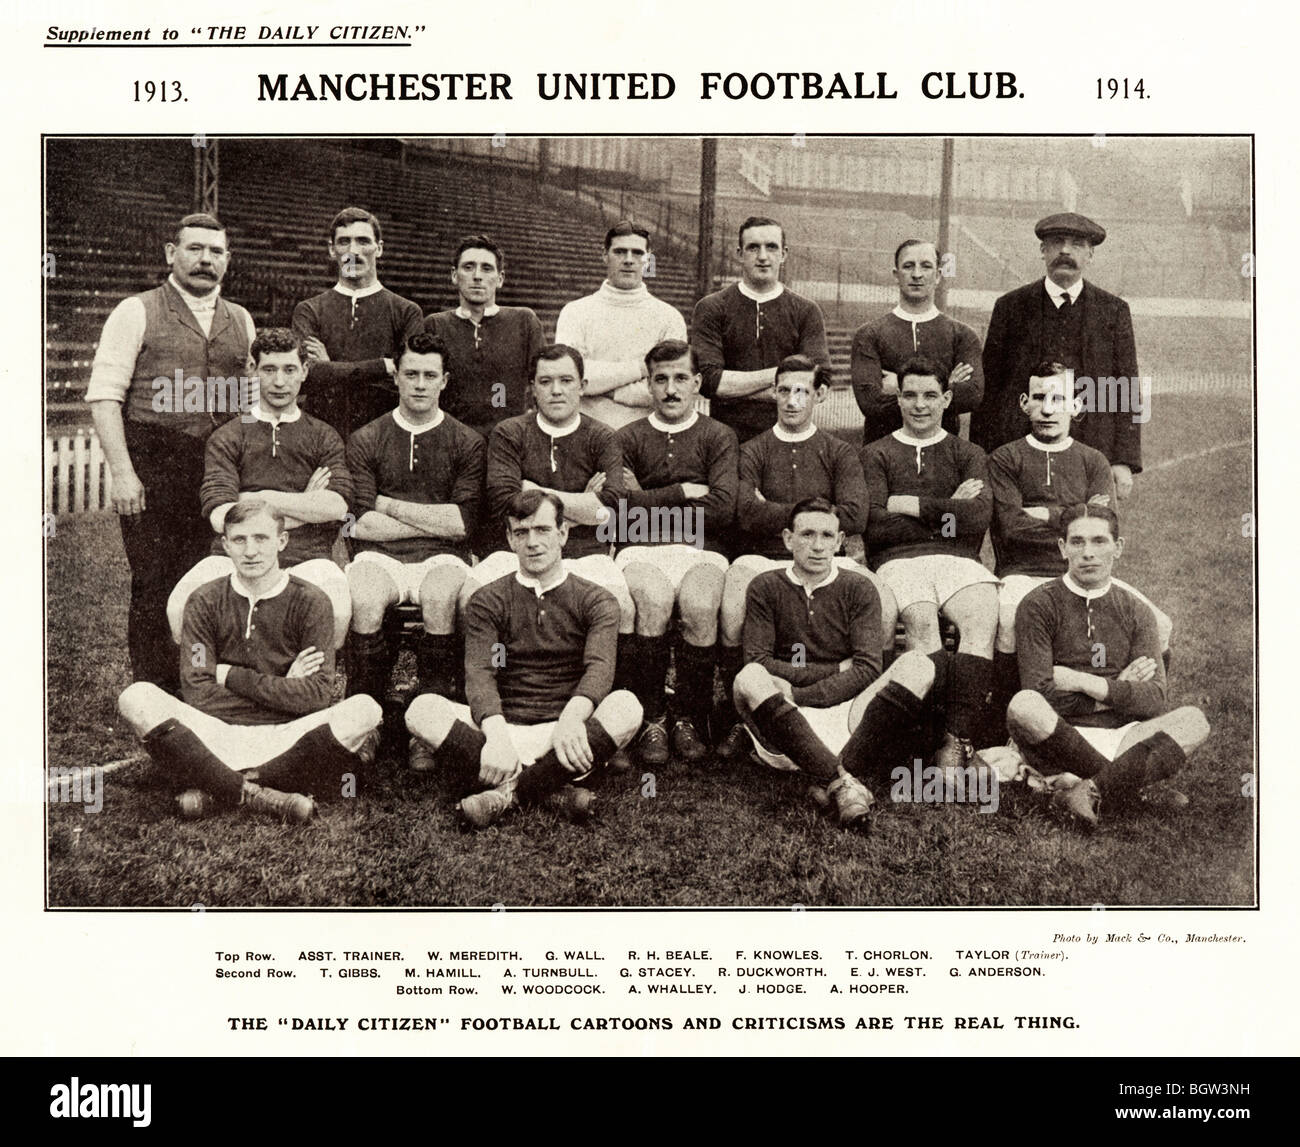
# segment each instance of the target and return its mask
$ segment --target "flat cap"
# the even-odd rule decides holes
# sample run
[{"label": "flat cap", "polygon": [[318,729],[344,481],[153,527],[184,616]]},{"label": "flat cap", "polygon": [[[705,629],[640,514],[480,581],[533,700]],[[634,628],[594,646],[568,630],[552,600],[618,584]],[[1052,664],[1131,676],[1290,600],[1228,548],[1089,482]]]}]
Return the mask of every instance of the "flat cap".
[{"label": "flat cap", "polygon": [[1036,235],[1041,241],[1052,235],[1066,234],[1077,235],[1087,239],[1095,246],[1102,244],[1106,237],[1105,229],[1087,217],[1076,213],[1067,212],[1050,215],[1038,221],[1034,229]]}]

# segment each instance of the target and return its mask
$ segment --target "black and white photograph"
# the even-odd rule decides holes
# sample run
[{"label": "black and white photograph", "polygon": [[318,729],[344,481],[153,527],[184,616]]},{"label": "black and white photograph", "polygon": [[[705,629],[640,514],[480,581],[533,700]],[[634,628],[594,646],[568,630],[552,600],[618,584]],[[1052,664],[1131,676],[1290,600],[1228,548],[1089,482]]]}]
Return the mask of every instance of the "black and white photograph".
[{"label": "black and white photograph", "polygon": [[43,134],[45,909],[1084,909],[1258,907],[1255,137],[1225,134],[169,134]]}]

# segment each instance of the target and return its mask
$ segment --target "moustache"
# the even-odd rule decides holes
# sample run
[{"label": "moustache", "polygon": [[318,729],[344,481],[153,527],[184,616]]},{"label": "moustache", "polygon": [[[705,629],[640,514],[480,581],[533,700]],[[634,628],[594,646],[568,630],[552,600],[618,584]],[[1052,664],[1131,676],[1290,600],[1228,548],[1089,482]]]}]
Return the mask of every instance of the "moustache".
[{"label": "moustache", "polygon": [[1071,256],[1061,255],[1053,261],[1052,266],[1063,266],[1076,267],[1077,263]]}]

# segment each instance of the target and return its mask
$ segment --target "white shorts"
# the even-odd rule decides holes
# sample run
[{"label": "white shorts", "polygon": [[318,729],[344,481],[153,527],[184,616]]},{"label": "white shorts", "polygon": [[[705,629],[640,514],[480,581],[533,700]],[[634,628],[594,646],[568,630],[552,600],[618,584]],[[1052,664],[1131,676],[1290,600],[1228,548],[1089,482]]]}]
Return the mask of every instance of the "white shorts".
[{"label": "white shorts", "polygon": [[[312,559],[293,566],[285,567],[287,571],[322,590],[330,600],[335,623],[336,649],[346,635],[351,619],[351,598],[345,574],[334,561],[327,559]],[[184,575],[169,595],[166,612],[173,639],[179,645],[185,604],[196,589],[210,581],[227,578],[236,570],[233,563],[227,556],[211,555],[201,560]]]},{"label": "white shorts", "polygon": [[1124,739],[1139,723],[1135,721],[1113,729],[1075,726],[1077,732],[1095,749],[1109,761],[1113,761],[1118,754],[1120,746]]},{"label": "white shorts", "polygon": [[168,718],[175,718],[191,730],[206,747],[229,768],[241,772],[257,768],[290,749],[308,732],[329,722],[338,705],[309,714],[283,724],[241,725],[231,724],[203,712],[161,691],[155,699]]},{"label": "white shorts", "polygon": [[620,550],[614,560],[616,568],[621,572],[631,563],[644,563],[654,568],[668,580],[675,594],[679,590],[683,579],[687,572],[698,565],[704,564],[725,572],[729,564],[725,556],[718,552],[700,549],[684,543],[675,543],[653,546],[628,546]]},{"label": "white shorts", "polygon": [[[570,572],[608,590],[618,601],[622,618],[634,617],[634,607],[625,579],[613,559],[602,553],[580,558],[564,559],[564,565]],[[496,551],[469,569],[469,580],[480,588],[504,576],[517,573],[519,569],[518,556],[510,551]]]},{"label": "white shorts", "polygon": [[[851,737],[850,714],[856,698],[851,698],[836,705],[822,708],[800,706],[799,711],[822,742],[837,757]],[[774,768],[786,771],[799,771],[797,766],[784,754],[775,753],[762,746],[749,728],[745,726],[753,741],[756,753],[764,763]]]},{"label": "white shorts", "polygon": [[[549,750],[557,721],[549,721],[536,724],[523,725],[507,723],[506,728],[521,763],[525,767],[531,765]],[[467,705],[453,702],[448,702],[456,718],[475,729],[479,728],[472,720],[471,711]]]},{"label": "white shorts", "polygon": [[998,586],[999,580],[978,561],[960,556],[939,554],[897,559],[886,562],[877,571],[878,575],[893,592],[900,612],[919,602],[929,602],[940,608],[959,591],[972,585],[988,583]]},{"label": "white shorts", "polygon": [[387,554],[376,551],[360,551],[348,566],[348,570],[361,563],[377,565],[388,574],[396,586],[400,596],[397,604],[413,603],[420,605],[419,590],[422,582],[431,570],[440,566],[449,565],[470,572],[470,566],[454,554],[438,554],[419,562],[405,563]]},{"label": "white shorts", "polygon": [[[997,652],[1015,653],[1015,619],[1018,605],[1033,589],[1054,579],[1029,575],[1009,575],[1003,578],[999,594],[999,620],[996,644]],[[1162,651],[1169,649],[1173,621],[1134,587],[1118,578],[1112,578],[1113,583],[1129,591],[1151,608],[1157,622],[1157,629]]]}]

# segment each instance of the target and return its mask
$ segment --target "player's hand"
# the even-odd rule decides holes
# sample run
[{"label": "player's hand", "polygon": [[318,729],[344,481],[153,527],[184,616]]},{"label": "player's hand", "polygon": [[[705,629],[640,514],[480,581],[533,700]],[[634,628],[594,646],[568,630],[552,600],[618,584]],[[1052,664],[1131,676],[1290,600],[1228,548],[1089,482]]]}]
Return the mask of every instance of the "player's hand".
[{"label": "player's hand", "polygon": [[970,500],[978,497],[984,487],[984,482],[976,478],[963,480],[950,497],[954,500]]},{"label": "player's hand", "polygon": [[1057,689],[1069,692],[1079,692],[1078,681],[1080,674],[1076,670],[1060,665],[1053,665],[1053,683]]},{"label": "player's hand", "polygon": [[1109,507],[1110,503],[1110,495],[1102,493],[1094,495],[1089,499],[1087,504],[1091,505],[1104,506]]},{"label": "player's hand", "polygon": [[143,485],[132,471],[119,477],[113,474],[112,495],[112,509],[120,515],[136,515],[146,510],[146,494]]},{"label": "player's hand", "polygon": [[1122,464],[1111,465],[1112,474],[1115,484],[1117,497],[1121,502],[1131,496],[1133,489],[1133,475],[1129,466]]},{"label": "player's hand", "polygon": [[881,383],[882,393],[890,395],[895,395],[899,394],[899,388],[897,374],[894,372],[887,371],[882,373]]},{"label": "player's hand", "polygon": [[314,471],[303,492],[314,492],[328,489],[331,477],[331,470],[326,466],[321,466]]},{"label": "player's hand", "polygon": [[305,353],[309,364],[327,362],[331,361],[324,344],[318,337],[308,336],[303,340]]},{"label": "player's hand", "polygon": [[312,645],[301,651],[294,660],[286,674],[286,678],[307,678],[316,673],[323,665],[325,654]]},{"label": "player's hand", "polygon": [[623,483],[625,491],[640,491],[642,488],[632,470],[625,466],[623,468]]},{"label": "player's hand", "polygon": [[684,496],[689,499],[697,499],[706,497],[710,493],[710,488],[707,484],[689,482],[687,483],[682,483],[682,487]]},{"label": "player's hand", "polygon": [[1031,507],[1023,507],[1024,514],[1038,521],[1050,521],[1050,511],[1048,507],[1040,506],[1035,506]]},{"label": "player's hand", "polygon": [[1117,677],[1119,681],[1143,682],[1151,680],[1156,674],[1157,666],[1154,659],[1144,656],[1136,659],[1123,669]]},{"label": "player's hand", "polygon": [[594,756],[589,744],[585,723],[577,718],[570,716],[562,716],[556,723],[551,744],[562,767],[571,774],[582,775],[588,772],[594,765]]},{"label": "player's hand", "polygon": [[761,502],[766,502],[767,500],[763,495],[760,490],[755,487],[754,492],[754,496],[756,501]]},{"label": "player's hand", "polygon": [[584,493],[599,494],[604,488],[606,481],[606,475],[604,471],[594,473],[588,481],[584,489]]},{"label": "player's hand", "polygon": [[969,380],[973,376],[974,368],[972,364],[963,362],[956,365],[952,370],[949,376],[949,387],[962,384]]},{"label": "player's hand", "polygon": [[484,785],[495,788],[518,775],[521,767],[516,750],[508,737],[495,738],[489,737],[481,750],[479,779]]}]

